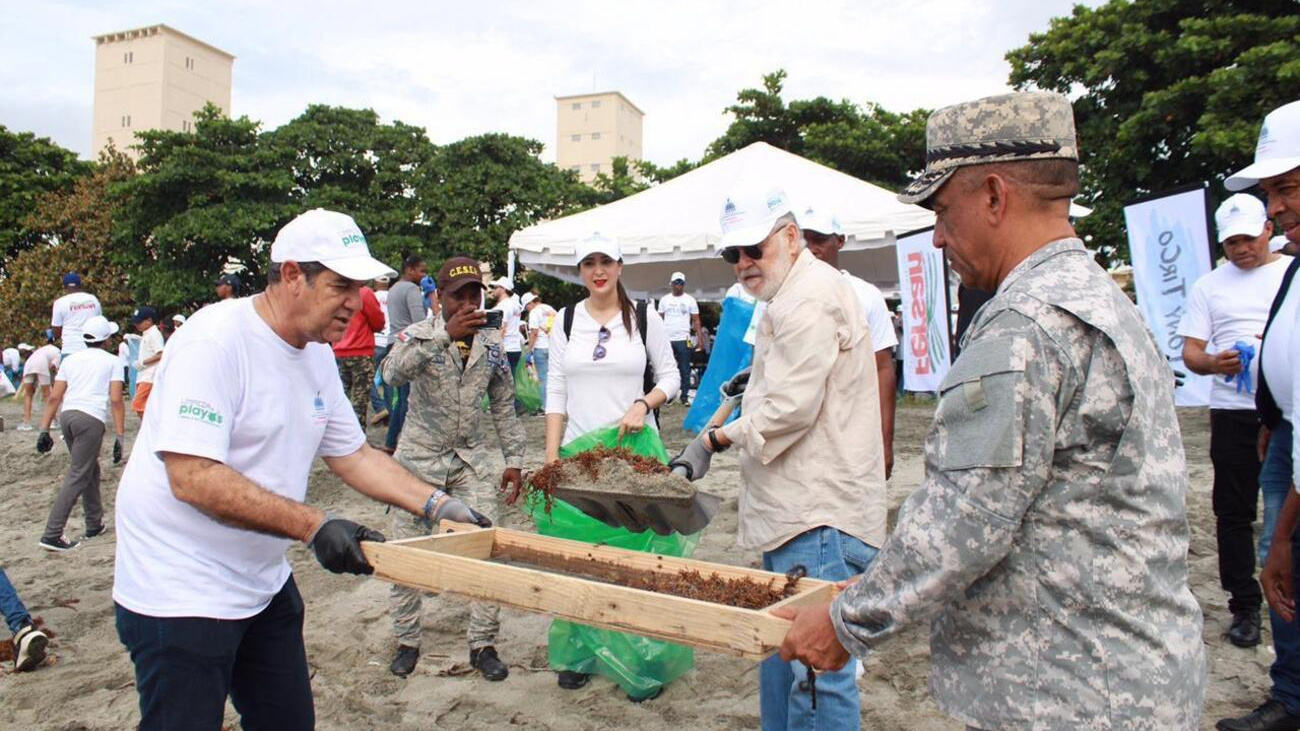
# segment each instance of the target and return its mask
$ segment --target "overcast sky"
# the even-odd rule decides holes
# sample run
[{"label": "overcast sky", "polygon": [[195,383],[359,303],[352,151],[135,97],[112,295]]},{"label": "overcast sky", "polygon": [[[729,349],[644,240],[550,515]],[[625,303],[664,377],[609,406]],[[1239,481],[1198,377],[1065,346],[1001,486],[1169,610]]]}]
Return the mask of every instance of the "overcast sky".
[{"label": "overcast sky", "polygon": [[0,0],[0,125],[49,137],[86,157],[90,149],[94,35],[164,22],[235,55],[233,110],[273,128],[299,115],[310,102],[375,109],[383,118],[423,126],[436,144],[494,130],[528,136],[548,145],[543,159],[554,160],[555,96],[619,89],[645,112],[644,157],[659,164],[697,157],[730,121],[723,111],[742,87],[760,86],[763,73],[787,69],[786,99],[824,96],[876,102],[892,110],[934,107],[1005,90],[1009,67],[1003,56],[1073,7],[1067,0],[844,0],[791,2],[691,0],[636,3],[615,0],[418,2],[414,1],[246,0],[197,2],[176,0]]}]

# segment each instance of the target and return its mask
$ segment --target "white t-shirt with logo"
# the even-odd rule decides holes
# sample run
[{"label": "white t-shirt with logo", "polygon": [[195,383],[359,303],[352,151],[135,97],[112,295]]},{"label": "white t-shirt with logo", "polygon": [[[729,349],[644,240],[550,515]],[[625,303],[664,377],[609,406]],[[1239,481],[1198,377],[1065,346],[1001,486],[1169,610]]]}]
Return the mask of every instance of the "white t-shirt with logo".
[{"label": "white t-shirt with logo", "polygon": [[538,303],[528,314],[528,327],[530,331],[537,333],[534,342],[534,349],[541,350],[549,350],[550,344],[550,334],[554,326],[557,313],[555,309],[544,303]]},{"label": "white t-shirt with logo", "polygon": [[143,365],[144,361],[163,351],[164,347],[164,340],[160,329],[155,325],[146,330],[142,335],[136,363],[137,372],[136,383],[153,383],[155,376],[156,370],[161,361],[155,362],[151,365]]},{"label": "white t-shirt with logo", "polygon": [[64,357],[55,380],[66,382],[67,386],[61,406],[61,412],[76,410],[94,417],[107,423],[109,394],[111,382],[123,382],[125,364],[116,354],[108,352],[99,347],[92,347]]},{"label": "white t-shirt with logo", "polygon": [[492,309],[503,311],[503,335],[502,339],[503,349],[507,352],[521,352],[523,347],[523,339],[520,329],[522,308],[517,297],[512,294],[498,302]]},{"label": "white t-shirt with logo", "polygon": [[[1206,351],[1210,356],[1232,348],[1239,341],[1254,346],[1258,355],[1260,341],[1257,336],[1263,332],[1271,305],[1291,260],[1290,256],[1280,256],[1278,260],[1250,270],[1244,270],[1231,263],[1224,264],[1198,279],[1194,285],[1178,330],[1178,335],[1206,341]],[[1243,389],[1238,394],[1236,377],[1229,383],[1223,375],[1214,375],[1210,401],[1211,409],[1255,410],[1255,387],[1258,383],[1259,358],[1253,358],[1250,364],[1250,390]]]},{"label": "white t-shirt with logo", "polygon": [[94,295],[84,292],[74,292],[58,298],[53,304],[51,326],[61,327],[61,352],[66,354],[83,350],[87,347],[82,336],[84,323],[92,317],[102,314],[100,302]]},{"label": "white t-shirt with logo", "polygon": [[290,500],[304,501],[311,467],[317,456],[347,456],[361,448],[365,438],[343,390],[330,345],[313,342],[300,350],[283,341],[254,310],[254,297],[220,302],[200,310],[169,341],[133,451],[120,482],[115,510],[118,530],[114,600],[133,612],[156,617],[196,616],[223,619],[243,619],[262,611],[291,575],[285,554],[292,540],[224,525],[172,495],[161,452],[200,456],[221,462],[263,488]]},{"label": "white t-shirt with logo", "polygon": [[892,348],[898,345],[897,335],[883,295],[877,287],[841,269],[842,274],[847,278],[863,308],[867,324],[871,335],[874,352]]},{"label": "white t-shirt with logo", "polygon": [[671,293],[659,300],[658,310],[663,317],[665,330],[670,342],[685,341],[689,340],[691,336],[691,316],[700,314],[696,300],[690,294],[675,295]]}]

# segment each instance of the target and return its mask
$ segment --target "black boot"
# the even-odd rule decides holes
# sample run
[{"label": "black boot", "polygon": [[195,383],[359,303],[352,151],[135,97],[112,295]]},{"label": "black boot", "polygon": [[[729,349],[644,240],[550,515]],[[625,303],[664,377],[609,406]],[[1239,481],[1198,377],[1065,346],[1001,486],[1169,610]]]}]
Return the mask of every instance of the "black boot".
[{"label": "black boot", "polygon": [[419,655],[419,648],[405,645],[399,645],[395,656],[390,665],[390,671],[395,675],[399,677],[407,677],[412,673],[418,661]]},{"label": "black boot", "polygon": [[1276,700],[1270,699],[1250,714],[1241,717],[1223,719],[1217,722],[1215,728],[1219,731],[1300,731],[1300,715],[1291,714],[1282,703]]},{"label": "black boot", "polygon": [[1233,613],[1233,620],[1227,635],[1230,642],[1235,646],[1245,648],[1253,647],[1259,644],[1261,640],[1261,614],[1259,610],[1253,611],[1239,611]]},{"label": "black boot", "polygon": [[507,665],[500,660],[494,647],[489,646],[470,651],[470,664],[482,674],[484,678],[490,681],[500,681],[506,679],[509,673]]},{"label": "black boot", "polygon": [[568,690],[575,690],[586,686],[590,679],[591,674],[573,671],[563,670],[558,672],[558,684],[560,688]]}]

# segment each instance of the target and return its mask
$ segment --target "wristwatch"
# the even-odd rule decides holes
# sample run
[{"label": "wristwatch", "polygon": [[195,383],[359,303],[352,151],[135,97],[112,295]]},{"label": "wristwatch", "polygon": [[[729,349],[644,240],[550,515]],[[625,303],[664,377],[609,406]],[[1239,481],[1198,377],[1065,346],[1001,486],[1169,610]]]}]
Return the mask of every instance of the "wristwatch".
[{"label": "wristwatch", "polygon": [[731,446],[730,444],[724,445],[720,444],[715,434],[717,427],[711,427],[706,432],[706,437],[713,452],[718,453],[723,452]]}]

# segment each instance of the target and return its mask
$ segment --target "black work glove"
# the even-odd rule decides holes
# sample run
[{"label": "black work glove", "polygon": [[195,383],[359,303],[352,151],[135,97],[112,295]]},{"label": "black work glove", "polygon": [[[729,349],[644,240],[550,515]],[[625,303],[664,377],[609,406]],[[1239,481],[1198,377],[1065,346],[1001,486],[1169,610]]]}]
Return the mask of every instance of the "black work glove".
[{"label": "black work glove", "polygon": [[374,569],[366,560],[360,546],[361,541],[385,542],[385,538],[381,533],[349,520],[332,517],[327,517],[308,543],[322,566],[333,573],[372,574]]},{"label": "black work glove", "polygon": [[123,457],[123,440],[121,436],[115,436],[112,452],[112,464],[120,464]]},{"label": "black work glove", "polygon": [[51,451],[54,445],[54,442],[48,430],[42,430],[37,439],[36,448],[39,453],[47,453]]},{"label": "black work glove", "polygon": [[752,372],[752,366],[744,368],[727,381],[721,386],[721,390],[724,397],[729,398],[736,398],[742,396],[746,388]]}]

